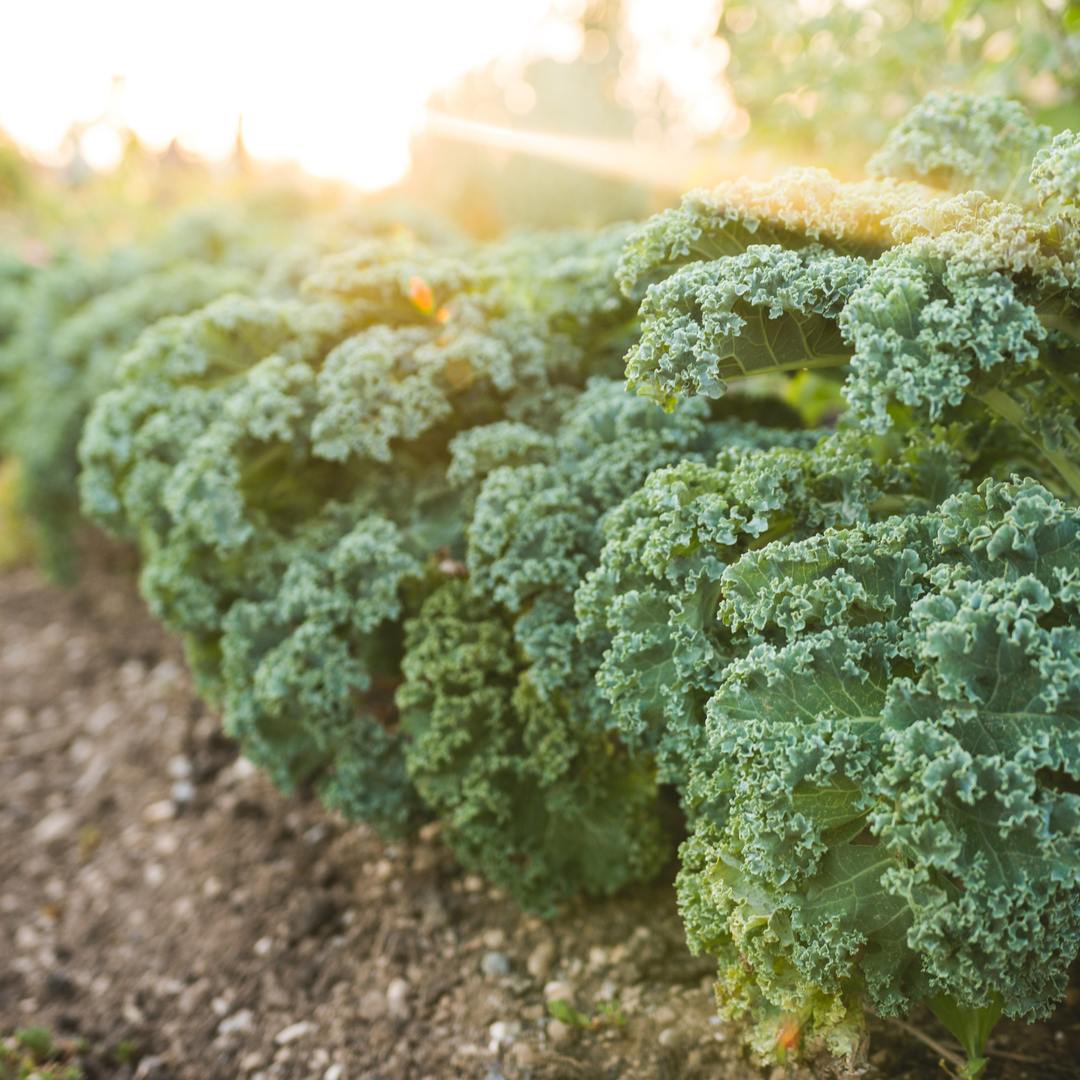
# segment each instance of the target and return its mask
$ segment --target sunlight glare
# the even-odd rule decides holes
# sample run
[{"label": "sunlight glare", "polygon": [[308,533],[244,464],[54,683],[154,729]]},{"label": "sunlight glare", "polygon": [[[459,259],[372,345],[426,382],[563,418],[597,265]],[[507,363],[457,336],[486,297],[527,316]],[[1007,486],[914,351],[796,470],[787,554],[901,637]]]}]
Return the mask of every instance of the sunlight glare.
[{"label": "sunlight glare", "polygon": [[[223,0],[191,0],[183,6],[150,4],[142,0],[99,0],[93,5],[71,0],[42,0],[15,6],[5,13],[5,48],[0,70],[0,127],[41,158],[54,154],[73,121],[94,126],[112,107],[144,143],[159,151],[176,137],[184,148],[217,160],[230,154],[241,115],[246,146],[258,159],[294,159],[316,175],[344,177],[369,190],[395,181],[408,165],[408,139],[432,90],[502,53],[523,51],[542,24],[552,45],[565,54],[574,43],[552,28],[547,0],[459,0],[453,5],[427,0],[398,4],[313,0],[303,7]],[[94,136],[94,167],[106,167],[115,155],[115,147]],[[119,103],[114,100],[113,79],[124,79]]]}]

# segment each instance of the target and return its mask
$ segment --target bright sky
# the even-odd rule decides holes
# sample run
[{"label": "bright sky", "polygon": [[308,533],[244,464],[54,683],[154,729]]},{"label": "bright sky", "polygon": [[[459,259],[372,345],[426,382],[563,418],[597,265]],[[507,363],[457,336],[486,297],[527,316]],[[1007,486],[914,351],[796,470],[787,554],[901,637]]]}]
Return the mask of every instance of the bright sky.
[{"label": "bright sky", "polygon": [[[553,0],[311,0],[302,3],[268,0],[28,0],[4,5],[0,43],[0,126],[32,153],[45,158],[55,154],[72,122],[92,123],[107,116],[130,127],[150,147],[161,150],[176,136],[187,149],[215,158],[229,153],[241,114],[246,146],[259,159],[294,159],[316,175],[346,177],[365,189],[395,181],[407,168],[408,139],[431,92],[493,57],[533,52],[573,58],[582,43],[569,22],[551,14]],[[643,30],[668,43],[668,55],[645,61],[687,75],[690,39],[716,25],[717,0],[630,0]],[[114,126],[104,122],[89,131],[82,145],[92,166],[108,168],[119,148]],[[722,57],[698,56],[695,87],[702,91]],[[554,0],[555,9],[571,15],[583,5],[580,0]],[[113,89],[116,76],[124,80],[119,96]]]}]

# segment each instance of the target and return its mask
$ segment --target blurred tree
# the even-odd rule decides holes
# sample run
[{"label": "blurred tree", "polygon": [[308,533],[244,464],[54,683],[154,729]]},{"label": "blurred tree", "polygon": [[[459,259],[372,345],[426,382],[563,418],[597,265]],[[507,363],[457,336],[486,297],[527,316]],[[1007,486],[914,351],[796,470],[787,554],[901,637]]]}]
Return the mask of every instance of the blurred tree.
[{"label": "blurred tree", "polygon": [[[513,226],[555,227],[569,225],[595,226],[629,218],[640,218],[654,208],[648,189],[526,155],[459,142],[428,131],[413,141],[411,170],[401,189],[404,195],[455,221],[476,237],[491,237]],[[456,86],[433,95],[428,105],[432,111],[521,131],[630,139],[638,117],[615,101],[621,54],[615,38],[622,20],[619,0],[592,0],[578,24],[581,46],[578,56],[567,63],[545,56],[518,67],[503,59],[465,76]]]},{"label": "blurred tree", "polygon": [[1023,101],[1039,119],[1057,129],[1080,124],[1080,6],[1063,0],[757,0],[753,3],[737,0],[722,7],[717,32],[732,50],[726,73],[735,105],[750,113],[750,143],[782,143],[791,156],[812,158],[818,163],[858,169],[895,123],[930,90],[945,87],[1002,93]]}]

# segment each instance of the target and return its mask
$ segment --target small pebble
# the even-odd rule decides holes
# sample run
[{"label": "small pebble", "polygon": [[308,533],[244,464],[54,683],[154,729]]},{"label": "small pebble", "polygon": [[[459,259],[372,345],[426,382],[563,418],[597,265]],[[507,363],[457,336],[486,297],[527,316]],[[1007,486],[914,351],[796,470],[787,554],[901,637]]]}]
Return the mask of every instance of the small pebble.
[{"label": "small pebble", "polygon": [[177,1006],[179,1012],[186,1016],[195,1012],[210,991],[210,982],[206,979],[201,979],[182,990],[178,999]]},{"label": "small pebble", "polygon": [[279,1046],[285,1046],[299,1040],[307,1035],[315,1029],[315,1025],[309,1022],[300,1022],[295,1024],[290,1025],[278,1032],[274,1040]]},{"label": "small pebble", "polygon": [[441,838],[442,832],[442,823],[438,821],[434,821],[426,824],[419,830],[418,835],[422,842],[429,843],[435,843]]},{"label": "small pebble", "polygon": [[653,1013],[653,1018],[658,1027],[665,1028],[672,1026],[678,1020],[678,1015],[673,1009],[668,1006],[662,1006]]},{"label": "small pebble", "polygon": [[341,1063],[334,1063],[329,1066],[323,1076],[323,1080],[341,1080],[344,1073],[344,1065]]},{"label": "small pebble", "polygon": [[498,1021],[490,1025],[489,1032],[490,1038],[489,1051],[494,1054],[498,1053],[501,1046],[513,1044],[521,1034],[521,1024],[516,1021]]},{"label": "small pebble", "polygon": [[126,1022],[135,1026],[139,1026],[145,1022],[145,1016],[133,1000],[128,999],[124,1002],[121,1009],[121,1016]]},{"label": "small pebble", "polygon": [[250,1031],[254,1025],[254,1017],[251,1009],[242,1009],[231,1016],[227,1016],[218,1026],[218,1036],[226,1036],[234,1033]]},{"label": "small pebble", "polygon": [[165,881],[166,875],[164,868],[158,863],[150,863],[145,866],[143,875],[145,883],[152,888],[157,888]]},{"label": "small pebble", "polygon": [[247,779],[253,776],[257,773],[258,769],[250,760],[245,757],[239,757],[233,764],[230,771],[233,779],[240,781]]},{"label": "small pebble", "polygon": [[361,1018],[370,1022],[377,1020],[386,1015],[388,1008],[387,996],[380,991],[374,990],[366,993],[361,997],[358,1006],[358,1013]]},{"label": "small pebble", "polygon": [[323,842],[326,838],[329,832],[328,828],[324,825],[320,824],[312,827],[305,832],[303,838],[304,842],[310,846],[316,846]]},{"label": "small pebble", "polygon": [[155,1055],[148,1055],[141,1059],[134,1075],[133,1080],[144,1080],[154,1074],[163,1066],[164,1062],[162,1057]]},{"label": "small pebble", "polygon": [[470,874],[463,880],[463,888],[466,893],[474,894],[482,892],[484,888],[484,879],[477,875]]},{"label": "small pebble", "polygon": [[480,962],[480,970],[487,977],[501,977],[510,974],[510,960],[504,953],[496,951],[486,952]]},{"label": "small pebble", "polygon": [[565,1045],[570,1043],[575,1040],[578,1034],[578,1029],[562,1022],[556,1019],[552,1019],[548,1024],[546,1030],[547,1036],[554,1045]]},{"label": "small pebble", "polygon": [[272,951],[273,945],[273,939],[270,937],[262,937],[254,944],[253,949],[256,955],[260,957],[264,957]]},{"label": "small pebble", "polygon": [[28,951],[36,948],[41,944],[41,939],[39,933],[33,926],[27,924],[19,927],[16,932],[15,937],[15,943],[17,948]]},{"label": "small pebble", "polygon": [[167,766],[167,771],[170,777],[174,780],[184,780],[190,778],[192,771],[192,764],[190,760],[186,755],[180,754],[170,759]]},{"label": "small pebble", "polygon": [[562,1000],[572,1005],[575,998],[575,988],[570,984],[563,981],[551,981],[546,984],[544,988],[544,993],[545,999],[549,1004],[558,1000]]},{"label": "small pebble", "polygon": [[144,820],[151,825],[171,820],[176,816],[177,808],[175,803],[170,799],[165,799],[148,805],[143,812]]},{"label": "small pebble", "polygon": [[34,828],[34,839],[41,844],[47,844],[68,835],[74,830],[77,820],[74,814],[70,811],[62,809],[56,809],[44,817]]},{"label": "small pebble", "polygon": [[187,779],[177,780],[171,787],[170,790],[171,801],[178,806],[186,806],[194,800],[196,792],[193,783]]},{"label": "small pebble", "polygon": [[122,714],[118,704],[109,700],[93,711],[85,722],[85,728],[90,734],[96,736],[100,735]]},{"label": "small pebble", "polygon": [[484,945],[490,950],[496,950],[501,949],[505,942],[506,938],[505,932],[500,928],[494,928],[484,931],[483,936]]},{"label": "small pebble", "polygon": [[520,1069],[530,1069],[538,1063],[539,1058],[535,1049],[530,1043],[522,1041],[515,1043],[511,1051],[515,1062]]},{"label": "small pebble", "polygon": [[609,956],[607,950],[599,947],[594,947],[589,950],[588,967],[594,970],[598,970],[607,966],[609,962]]},{"label": "small pebble", "polygon": [[410,1015],[407,999],[410,992],[410,987],[408,981],[400,977],[392,980],[387,988],[386,997],[389,1013],[396,1019],[408,1019]]},{"label": "small pebble", "polygon": [[543,981],[547,975],[555,958],[555,948],[553,942],[546,940],[539,943],[532,951],[527,961],[527,969],[530,975],[538,981]]},{"label": "small pebble", "polygon": [[678,1044],[679,1040],[679,1034],[676,1028],[668,1027],[661,1031],[658,1038],[659,1044],[664,1047],[672,1047]]}]

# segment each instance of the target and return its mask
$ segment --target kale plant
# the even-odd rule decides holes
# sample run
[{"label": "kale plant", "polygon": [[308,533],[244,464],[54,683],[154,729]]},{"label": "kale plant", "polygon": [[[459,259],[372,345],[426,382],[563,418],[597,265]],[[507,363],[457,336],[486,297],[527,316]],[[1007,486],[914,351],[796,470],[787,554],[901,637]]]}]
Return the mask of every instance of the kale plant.
[{"label": "kale plant", "polygon": [[682,850],[680,903],[692,947],[718,955],[721,1015],[752,1019],[751,1043],[766,1060],[828,1052],[856,1064],[864,1042],[863,1002],[888,1015],[925,1001],[965,1044],[969,1078],[981,1074],[988,1033],[1001,1013],[1030,1019],[1049,1015],[1080,946],[1077,830],[1080,730],[1080,511],[1080,349],[1076,138],[1037,127],[1015,103],[952,92],[932,95],[905,119],[870,164],[871,180],[842,185],[820,171],[695,193],[631,237],[619,271],[624,291],[642,297],[642,337],[627,356],[628,387],[669,409],[725,394],[736,379],[808,369],[841,380],[849,408],[838,431],[810,449],[728,450],[710,468],[687,462],[660,470],[606,519],[607,544],[575,599],[583,637],[609,638],[596,678],[626,745],[654,758],[659,774],[680,786],[692,833]]},{"label": "kale plant", "polygon": [[20,508],[35,530],[38,562],[56,578],[71,579],[75,569],[72,535],[79,524],[77,447],[84,421],[95,399],[113,386],[117,363],[143,330],[165,316],[189,313],[228,293],[279,296],[294,295],[301,279],[316,265],[319,254],[355,235],[360,223],[337,220],[332,234],[326,222],[304,216],[268,215],[266,210],[237,203],[188,210],[174,218],[159,235],[141,243],[117,246],[96,257],[77,250],[62,251],[45,267],[37,271],[15,260],[0,261],[0,453],[19,465]]},{"label": "kale plant", "polygon": [[[456,600],[453,587],[429,600],[458,576],[472,503],[466,489],[485,471],[548,452],[552,433],[590,375],[617,370],[623,327],[634,314],[613,285],[613,271],[627,230],[621,228],[597,237],[554,238],[451,259],[404,239],[373,242],[323,263],[299,299],[224,298],[187,317],[163,320],[143,337],[122,363],[118,388],[99,399],[81,444],[83,507],[106,527],[139,543],[144,559],[142,588],[156,614],[182,634],[202,691],[223,703],[227,726],[284,787],[318,773],[328,802],[393,832],[424,814],[407,771],[395,691],[405,667],[401,656],[430,649],[404,621],[417,615],[433,633],[459,634],[458,622],[475,620],[476,602]],[[414,685],[405,707],[415,728],[430,696],[456,692],[433,667],[423,692]],[[572,891],[578,884],[554,887],[535,866],[523,876],[525,896]],[[430,737],[408,768],[417,778],[438,764]],[[507,866],[517,840],[505,835]],[[443,808],[432,781],[430,801]],[[449,671],[453,653],[438,658]]]}]

